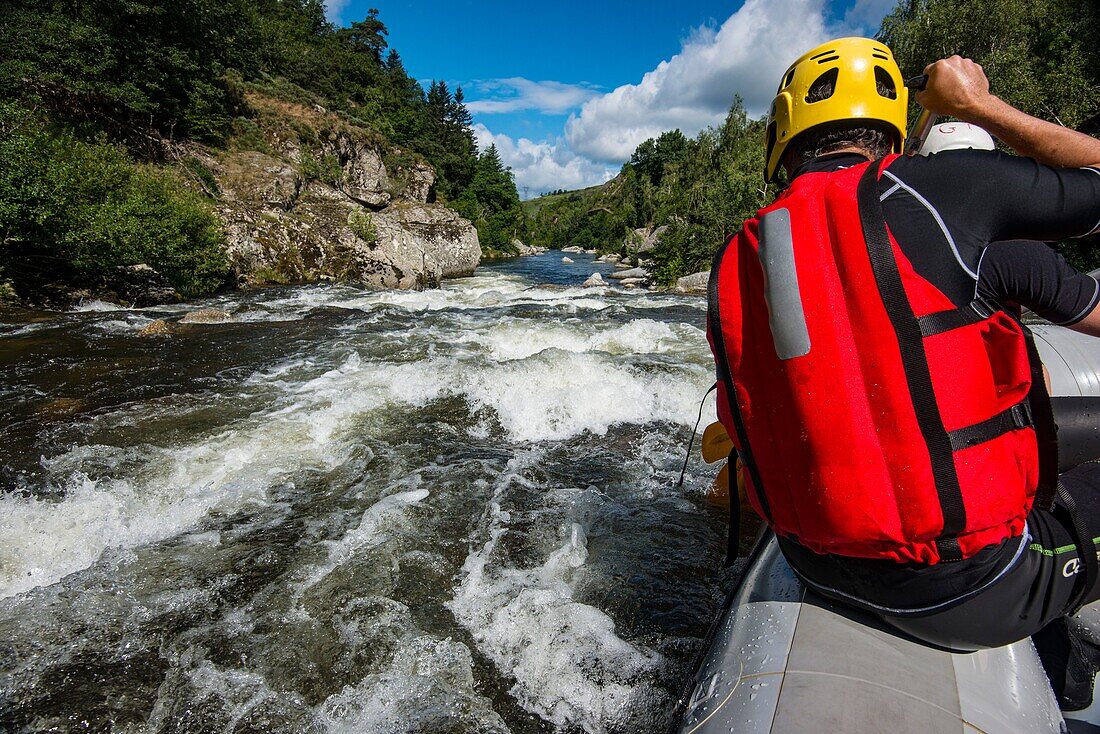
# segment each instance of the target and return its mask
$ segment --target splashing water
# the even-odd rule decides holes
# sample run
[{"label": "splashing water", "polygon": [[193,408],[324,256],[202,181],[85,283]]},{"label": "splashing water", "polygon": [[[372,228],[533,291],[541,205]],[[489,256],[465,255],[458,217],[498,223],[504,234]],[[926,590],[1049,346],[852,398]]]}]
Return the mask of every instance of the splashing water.
[{"label": "splashing water", "polygon": [[[0,313],[0,412],[7,427],[0,462],[0,724],[14,730],[437,732],[648,732],[662,729],[723,592],[719,571],[725,523],[701,499],[715,471],[694,460],[687,488],[673,486],[699,398],[713,380],[701,299],[576,286],[596,266],[583,256],[563,272],[558,253],[481,268],[477,276],[425,292],[370,292],[347,286],[284,287],[160,309],[116,310],[98,304],[55,317]],[[200,305],[232,312],[229,324],[173,325],[168,335],[138,335],[155,318],[171,322]]]}]

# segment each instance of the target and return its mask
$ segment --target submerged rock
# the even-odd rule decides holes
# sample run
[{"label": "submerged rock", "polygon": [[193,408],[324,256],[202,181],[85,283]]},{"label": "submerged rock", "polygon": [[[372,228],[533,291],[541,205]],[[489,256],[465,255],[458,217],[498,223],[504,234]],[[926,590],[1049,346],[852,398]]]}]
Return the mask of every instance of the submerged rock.
[{"label": "submerged rock", "polygon": [[152,336],[169,334],[171,330],[169,325],[165,320],[159,319],[144,326],[137,332],[139,336]]},{"label": "submerged rock", "polygon": [[225,311],[213,308],[206,308],[188,313],[178,322],[182,324],[213,324],[229,322],[233,320],[232,315]]}]

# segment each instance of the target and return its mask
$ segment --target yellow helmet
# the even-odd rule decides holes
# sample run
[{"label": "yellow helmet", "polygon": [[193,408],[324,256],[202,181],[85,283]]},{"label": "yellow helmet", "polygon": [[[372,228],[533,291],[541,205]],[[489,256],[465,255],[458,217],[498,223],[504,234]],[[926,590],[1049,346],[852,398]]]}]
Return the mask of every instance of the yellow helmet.
[{"label": "yellow helmet", "polygon": [[[765,181],[773,181],[788,146],[798,135],[822,124],[848,120],[873,120],[885,123],[896,133],[895,152],[901,152],[906,132],[908,94],[899,68],[887,46],[875,40],[859,37],[849,37],[830,41],[809,51],[792,64],[784,75],[769,112],[767,129]],[[832,94],[812,102],[808,101],[811,90],[832,87]]]}]

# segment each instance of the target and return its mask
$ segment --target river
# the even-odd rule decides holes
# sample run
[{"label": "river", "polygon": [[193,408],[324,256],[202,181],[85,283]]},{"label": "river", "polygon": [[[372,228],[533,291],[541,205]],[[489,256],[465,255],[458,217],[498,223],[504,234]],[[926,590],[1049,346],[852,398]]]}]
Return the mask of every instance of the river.
[{"label": "river", "polygon": [[[69,314],[0,313],[0,729],[11,731],[490,733],[661,732],[732,577],[720,569],[725,543],[725,516],[702,498],[716,471],[693,456],[684,488],[675,485],[700,398],[714,379],[704,332],[704,299],[579,285],[595,269],[611,269],[579,254],[569,266],[553,253],[482,266],[475,276],[424,292],[375,292],[334,284],[263,289],[168,307],[128,311],[97,302]],[[165,335],[139,335],[156,318],[172,322],[200,307],[229,311],[229,323],[176,325]]]}]

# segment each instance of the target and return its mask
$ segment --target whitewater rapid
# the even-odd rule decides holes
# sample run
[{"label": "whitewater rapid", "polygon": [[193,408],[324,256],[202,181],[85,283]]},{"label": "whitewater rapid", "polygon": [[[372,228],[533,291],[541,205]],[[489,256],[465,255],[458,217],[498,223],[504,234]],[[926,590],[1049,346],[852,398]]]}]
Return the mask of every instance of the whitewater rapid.
[{"label": "whitewater rapid", "polygon": [[[663,727],[728,579],[719,573],[725,523],[701,498],[715,471],[694,459],[684,488],[675,483],[700,399],[713,380],[701,299],[576,285],[597,266],[585,257],[565,270],[553,254],[480,269],[476,276],[423,292],[372,292],[336,285],[271,289],[172,308],[123,310],[96,303],[56,318],[0,317],[0,414],[11,429],[0,455],[0,723],[11,729],[113,728],[125,731],[538,732],[650,732]],[[139,331],[157,318],[172,322],[199,306],[223,309],[234,317],[225,324],[173,324],[168,335],[141,336]]]}]

